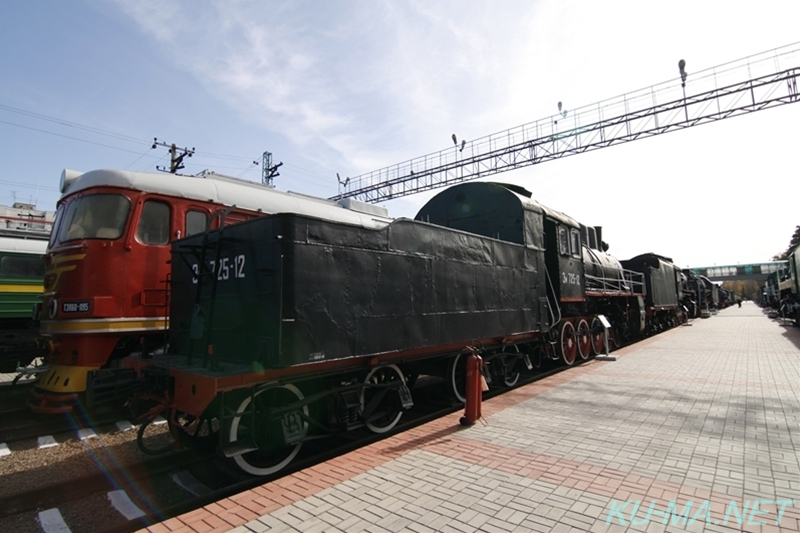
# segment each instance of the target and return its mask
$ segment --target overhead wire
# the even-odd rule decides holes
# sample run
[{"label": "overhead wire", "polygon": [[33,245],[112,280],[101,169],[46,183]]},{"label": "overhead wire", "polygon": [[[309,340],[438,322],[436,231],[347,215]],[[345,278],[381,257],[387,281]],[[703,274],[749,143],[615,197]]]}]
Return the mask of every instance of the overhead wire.
[{"label": "overhead wire", "polygon": [[[128,135],[59,118],[3,104],[0,104],[0,111],[4,111],[66,127],[127,142],[151,146],[153,141],[139,138]],[[151,170],[159,163],[165,161],[166,155],[159,157],[150,154],[153,148],[149,148],[144,152],[128,149],[82,138],[0,119],[0,123],[49,135],[128,153],[135,154],[139,156],[124,168],[131,169],[145,157],[153,157],[154,161],[143,170]],[[195,152],[194,166],[207,167],[199,161],[203,159],[250,162],[243,170],[241,166],[219,165],[211,165],[217,169],[239,171],[237,177],[242,177],[259,165],[251,164],[255,160],[251,157],[240,156],[210,152],[200,150]],[[291,164],[286,164],[283,168],[282,176],[292,181],[297,181],[318,187],[333,188],[333,182],[308,169]]]},{"label": "overhead wire", "polygon": [[41,185],[36,184],[32,184],[24,182],[19,182],[4,180],[0,180],[0,184],[10,185],[20,187],[32,189],[39,189],[37,190],[45,189],[51,191],[58,191],[58,187],[49,187]]},{"label": "overhead wire", "polygon": [[[71,128],[132,143],[151,145],[151,139],[146,140],[91,126],[11,106],[0,104],[1,110]],[[125,169],[131,167],[148,154],[150,150],[142,154],[140,152],[68,135],[3,120],[0,123],[54,136],[68,139],[125,152],[136,154],[140,156]],[[195,154],[219,159],[237,161],[253,161],[252,157],[237,156],[200,151]],[[228,167],[240,170],[242,167]],[[250,169],[246,168],[244,172]]]},{"label": "overhead wire", "polygon": [[144,157],[149,154],[150,151],[154,149],[152,145],[149,149],[142,154],[135,160],[124,169],[125,170],[131,169],[130,168]]},{"label": "overhead wire", "polygon": [[1,120],[0,123],[9,125],[42,133],[68,139],[95,145],[120,151],[131,153],[138,154],[139,152],[92,141],[71,136],[48,131],[32,127]]},{"label": "overhead wire", "polygon": [[108,136],[131,142],[139,143],[143,140],[129,136],[90,126],[84,125],[74,122],[33,112],[10,106],[4,104],[0,104],[0,109],[7,111],[58,124],[68,127],[79,129],[90,132]]}]

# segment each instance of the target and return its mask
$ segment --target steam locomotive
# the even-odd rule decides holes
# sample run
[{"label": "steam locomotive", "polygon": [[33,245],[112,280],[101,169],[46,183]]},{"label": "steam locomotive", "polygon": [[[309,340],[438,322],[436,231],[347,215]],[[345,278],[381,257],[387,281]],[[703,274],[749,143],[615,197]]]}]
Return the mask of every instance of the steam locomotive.
[{"label": "steam locomotive", "polygon": [[362,427],[379,434],[392,430],[413,402],[412,384],[422,374],[442,376],[456,399],[464,400],[466,352],[479,351],[485,362],[485,378],[493,384],[514,385],[521,371],[551,358],[570,365],[604,351],[605,323],[611,323],[610,342],[622,342],[686,321],[687,278],[668,258],[648,253],[622,264],[607,253],[600,228],[588,226],[532,200],[530,191],[501,183],[471,182],[448,188],[431,199],[413,219],[344,221],[318,213],[283,212],[196,234],[173,242],[167,353],[145,353],[126,357],[122,366],[144,385],[133,400],[145,420],[139,436],[156,415],[165,415],[175,436],[191,446],[213,446],[251,475],[276,473],[294,458],[305,440]]}]

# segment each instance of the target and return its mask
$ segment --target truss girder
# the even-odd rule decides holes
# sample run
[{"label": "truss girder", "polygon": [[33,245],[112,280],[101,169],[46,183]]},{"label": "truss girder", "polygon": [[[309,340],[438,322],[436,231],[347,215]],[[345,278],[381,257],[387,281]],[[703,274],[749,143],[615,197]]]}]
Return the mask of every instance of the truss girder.
[{"label": "truss girder", "polygon": [[[800,71],[800,66],[717,88],[633,111],[628,110],[628,102],[623,102],[624,113],[608,118],[602,118],[592,123],[558,131],[558,121],[554,120],[549,132],[537,135],[543,129],[540,124],[522,126],[470,143],[466,154],[457,147],[412,160],[353,178],[350,187],[335,198],[352,197],[366,202],[375,203],[552,160],[708,123],[800,101],[795,81]],[[602,116],[603,110],[598,107],[598,115]]]}]

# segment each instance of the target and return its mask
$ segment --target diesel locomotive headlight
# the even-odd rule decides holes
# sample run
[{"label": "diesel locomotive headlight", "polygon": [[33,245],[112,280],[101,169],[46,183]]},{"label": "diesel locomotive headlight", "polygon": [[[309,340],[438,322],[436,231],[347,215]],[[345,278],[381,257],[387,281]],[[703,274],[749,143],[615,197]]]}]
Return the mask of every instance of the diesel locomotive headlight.
[{"label": "diesel locomotive headlight", "polygon": [[58,303],[56,298],[53,298],[50,303],[49,306],[48,313],[49,311],[49,316],[52,320],[56,317],[58,309]]}]

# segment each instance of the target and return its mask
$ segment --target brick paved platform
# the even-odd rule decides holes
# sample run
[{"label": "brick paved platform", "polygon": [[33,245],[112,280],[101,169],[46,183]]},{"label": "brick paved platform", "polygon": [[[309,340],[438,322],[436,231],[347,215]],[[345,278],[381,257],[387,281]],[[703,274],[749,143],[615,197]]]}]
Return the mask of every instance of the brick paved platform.
[{"label": "brick paved platform", "polygon": [[483,403],[484,423],[466,429],[458,426],[459,413],[149,528],[152,533],[226,531],[241,533],[269,531],[323,532],[519,532],[800,531],[800,331],[768,319],[756,305],[746,301],[742,308],[734,307],[616,352],[617,362],[595,361]]}]

